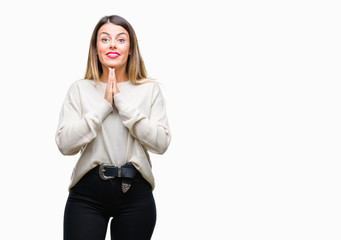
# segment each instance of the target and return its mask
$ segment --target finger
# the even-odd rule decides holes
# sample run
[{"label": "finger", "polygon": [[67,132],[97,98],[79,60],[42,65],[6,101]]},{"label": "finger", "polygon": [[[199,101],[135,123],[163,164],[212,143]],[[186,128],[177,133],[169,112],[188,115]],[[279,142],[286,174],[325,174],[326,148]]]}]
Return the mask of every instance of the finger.
[{"label": "finger", "polygon": [[[112,95],[113,97],[112,86],[112,81],[110,77],[109,76],[105,92],[105,96],[104,98],[111,104],[113,104]],[[109,70],[110,72],[110,69]]]},{"label": "finger", "polygon": [[108,83],[105,93],[104,99],[105,98],[111,105],[113,104],[112,93],[112,87],[110,87],[109,83]]},{"label": "finger", "polygon": [[112,82],[115,82],[116,81],[115,74],[115,68],[110,68],[109,66],[109,80],[110,78]]},{"label": "finger", "polygon": [[113,69],[109,67],[109,80],[112,80],[113,70]]},{"label": "finger", "polygon": [[113,93],[116,94],[117,92],[117,88],[118,90],[117,84],[116,77],[114,77],[113,86]]},{"label": "finger", "polygon": [[108,93],[112,91],[112,82],[110,78],[110,76],[107,83],[106,92],[107,93]]},{"label": "finger", "polygon": [[114,68],[110,68],[109,66],[109,72],[108,81],[108,85],[110,85],[112,92],[113,90],[113,85],[115,81],[115,72]]},{"label": "finger", "polygon": [[113,87],[113,93],[116,94],[117,92],[117,86],[116,82],[114,82]]}]

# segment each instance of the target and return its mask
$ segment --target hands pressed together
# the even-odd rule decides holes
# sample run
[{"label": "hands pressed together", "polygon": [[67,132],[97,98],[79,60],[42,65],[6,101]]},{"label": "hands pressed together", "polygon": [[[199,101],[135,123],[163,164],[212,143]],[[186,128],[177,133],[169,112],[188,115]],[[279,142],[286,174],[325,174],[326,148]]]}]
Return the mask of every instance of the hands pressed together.
[{"label": "hands pressed together", "polygon": [[118,94],[120,92],[118,88],[116,79],[115,74],[115,69],[113,68],[109,68],[109,75],[107,85],[105,92],[105,97],[104,95],[105,100],[106,100],[112,105],[114,104],[113,99],[114,95]]}]

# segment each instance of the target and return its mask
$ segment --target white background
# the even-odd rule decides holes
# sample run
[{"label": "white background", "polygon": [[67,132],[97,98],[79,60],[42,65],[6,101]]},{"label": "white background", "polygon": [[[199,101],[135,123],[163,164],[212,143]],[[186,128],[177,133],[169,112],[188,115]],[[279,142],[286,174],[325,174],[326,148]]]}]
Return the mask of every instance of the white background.
[{"label": "white background", "polygon": [[68,88],[72,82],[84,76],[91,33],[101,16],[115,14],[123,16],[132,24],[136,32],[149,75],[162,82],[172,133],[172,141],[168,151],[162,156],[152,155],[153,168],[156,179],[155,197],[158,211],[158,219],[153,238],[157,240],[192,239],[264,240],[341,239],[340,147],[341,141],[340,85],[341,41],[341,9],[337,1],[319,0],[254,1],[250,0],[228,1],[23,1],[2,2],[0,7],[1,107],[1,178],[1,224],[0,239],[62,239],[63,214],[71,172],[78,156],[66,157],[59,153],[54,140],[60,109]]}]

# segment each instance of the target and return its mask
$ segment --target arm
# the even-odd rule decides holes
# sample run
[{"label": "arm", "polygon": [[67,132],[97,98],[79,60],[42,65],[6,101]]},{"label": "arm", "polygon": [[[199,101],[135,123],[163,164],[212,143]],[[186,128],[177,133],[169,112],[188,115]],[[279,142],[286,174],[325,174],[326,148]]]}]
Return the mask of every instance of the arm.
[{"label": "arm", "polygon": [[171,139],[166,112],[165,103],[160,89],[158,85],[156,85],[154,90],[153,97],[153,101],[151,107],[151,112],[149,118],[141,113],[138,109],[132,107],[127,104],[122,97],[121,94],[114,94],[114,102],[117,108],[125,126],[129,129],[131,135],[137,139],[138,139],[140,143],[153,153],[162,154],[166,151],[169,145]]},{"label": "arm", "polygon": [[96,137],[97,133],[101,128],[102,123],[109,113],[113,110],[111,105],[104,99],[99,105],[96,111],[86,113],[82,118],[82,111],[80,102],[79,89],[73,84],[70,89],[65,100],[60,113],[59,122],[55,139],[58,147],[62,154],[67,155],[73,155],[78,153],[81,149],[83,147],[90,142]]}]

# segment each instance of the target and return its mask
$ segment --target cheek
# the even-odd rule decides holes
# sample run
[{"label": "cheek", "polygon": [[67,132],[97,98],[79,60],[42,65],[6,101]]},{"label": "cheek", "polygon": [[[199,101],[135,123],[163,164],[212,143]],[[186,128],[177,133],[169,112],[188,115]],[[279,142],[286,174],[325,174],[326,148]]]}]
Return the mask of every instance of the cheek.
[{"label": "cheek", "polygon": [[107,54],[105,53],[107,52],[104,46],[102,45],[104,44],[97,44],[97,54],[100,61],[102,63],[104,59],[103,56],[103,54]]},{"label": "cheek", "polygon": [[103,52],[103,46],[101,44],[97,44],[97,51],[98,55],[101,55],[99,54]]},{"label": "cheek", "polygon": [[129,50],[130,46],[129,44],[122,46],[122,52],[126,53],[124,54],[129,54]]},{"label": "cheek", "polygon": [[104,61],[103,56],[103,47],[101,47],[98,43],[97,48],[97,56],[100,62],[103,63],[103,59]]}]

